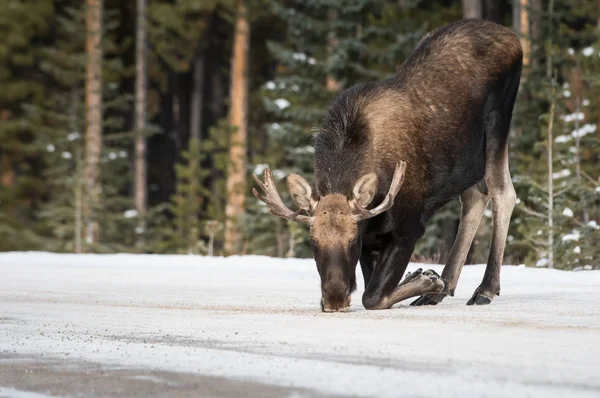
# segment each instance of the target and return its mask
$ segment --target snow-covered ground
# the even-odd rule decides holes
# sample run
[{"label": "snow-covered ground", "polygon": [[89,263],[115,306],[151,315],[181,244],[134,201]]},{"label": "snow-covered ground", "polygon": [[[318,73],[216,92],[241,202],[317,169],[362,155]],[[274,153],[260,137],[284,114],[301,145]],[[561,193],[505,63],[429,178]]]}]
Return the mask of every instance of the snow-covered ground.
[{"label": "snow-covered ground", "polygon": [[[490,306],[470,307],[464,306],[483,275],[484,266],[465,266],[455,297],[435,307],[409,307],[407,302],[385,311],[365,311],[361,304],[362,285],[354,295],[351,313],[322,314],[319,310],[319,280],[313,261],[251,257],[213,258],[184,256],[87,255],[82,256],[35,253],[0,253],[0,397],[87,396],[309,397],[316,396],[426,397],[600,397],[600,271],[570,272],[505,266],[502,271],[502,294]],[[424,266],[441,272],[441,266]],[[409,271],[421,266],[411,263]]]}]

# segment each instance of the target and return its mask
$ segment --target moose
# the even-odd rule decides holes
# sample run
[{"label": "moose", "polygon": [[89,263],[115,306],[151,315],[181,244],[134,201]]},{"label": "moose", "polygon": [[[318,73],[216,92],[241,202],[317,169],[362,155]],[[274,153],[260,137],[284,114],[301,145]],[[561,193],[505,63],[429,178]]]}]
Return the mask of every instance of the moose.
[{"label": "moose", "polygon": [[[296,212],[286,207],[277,190],[271,171],[265,169],[264,182],[254,176],[260,190],[253,189],[254,195],[265,204],[272,215],[309,224],[311,244],[321,282],[321,309],[325,312],[344,311],[350,306],[350,297],[356,286],[356,265],[360,261],[365,287],[362,302],[366,310],[386,309],[403,300],[419,296],[411,305],[437,305],[448,295],[453,296],[467,255],[487,204],[491,202],[493,222],[491,246],[483,280],[466,305],[488,305],[500,291],[500,275],[510,220],[516,199],[508,165],[508,138],[513,109],[519,87],[523,56],[520,40],[512,31],[493,22],[477,20],[460,20],[433,31],[423,38],[393,76],[381,81],[364,83],[344,90],[333,100],[314,139],[314,188],[303,178],[295,174],[288,175],[287,184],[292,199],[299,208]],[[457,235],[441,276],[431,270],[417,270],[401,281],[418,240],[424,234],[426,222],[440,207],[457,197],[461,200],[461,214]]]}]

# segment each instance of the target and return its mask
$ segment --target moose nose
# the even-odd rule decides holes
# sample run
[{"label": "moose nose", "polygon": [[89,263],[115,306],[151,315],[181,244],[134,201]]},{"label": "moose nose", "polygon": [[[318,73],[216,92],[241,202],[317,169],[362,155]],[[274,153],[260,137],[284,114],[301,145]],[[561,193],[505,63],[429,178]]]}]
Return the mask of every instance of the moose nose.
[{"label": "moose nose", "polygon": [[344,288],[344,289],[333,291],[331,289],[327,290],[324,289],[321,302],[322,310],[324,312],[333,312],[346,311],[349,309],[351,302],[351,295],[349,289]]}]

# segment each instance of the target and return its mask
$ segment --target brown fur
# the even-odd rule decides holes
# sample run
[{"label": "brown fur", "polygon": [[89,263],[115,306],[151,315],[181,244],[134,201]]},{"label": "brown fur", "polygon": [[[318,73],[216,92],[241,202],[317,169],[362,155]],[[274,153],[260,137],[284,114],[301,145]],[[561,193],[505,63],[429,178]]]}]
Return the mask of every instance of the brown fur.
[{"label": "brown fur", "polygon": [[339,194],[332,194],[321,198],[314,214],[314,220],[311,229],[311,238],[322,250],[330,250],[341,249],[345,246],[349,245],[352,240],[356,238],[358,231],[357,225],[351,218],[353,211],[346,197]]}]

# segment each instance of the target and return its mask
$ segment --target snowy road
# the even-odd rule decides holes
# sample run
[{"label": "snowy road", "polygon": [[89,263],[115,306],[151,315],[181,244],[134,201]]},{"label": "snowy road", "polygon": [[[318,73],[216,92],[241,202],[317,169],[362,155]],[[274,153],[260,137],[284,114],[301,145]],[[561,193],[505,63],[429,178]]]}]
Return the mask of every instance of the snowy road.
[{"label": "snowy road", "polygon": [[502,273],[502,294],[491,306],[469,307],[464,306],[483,275],[483,266],[465,267],[456,296],[435,307],[410,307],[401,304],[389,311],[365,311],[360,302],[362,287],[353,296],[352,313],[320,314],[318,273],[311,261],[274,259],[258,257],[218,259],[182,256],[76,256],[44,254],[0,253],[0,397],[38,398],[50,396],[290,397],[356,396],[375,397],[600,397],[600,271],[574,273],[504,266]]}]

